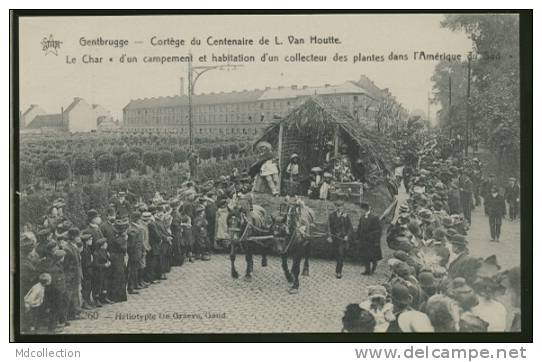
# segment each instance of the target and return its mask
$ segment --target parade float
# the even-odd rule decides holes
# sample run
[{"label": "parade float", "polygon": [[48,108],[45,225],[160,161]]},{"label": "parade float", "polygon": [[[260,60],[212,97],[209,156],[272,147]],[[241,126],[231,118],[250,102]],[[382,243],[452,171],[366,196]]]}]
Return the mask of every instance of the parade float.
[{"label": "parade float", "polygon": [[[288,200],[294,197],[314,211],[314,224],[311,230],[312,247],[311,256],[330,258],[331,247],[326,241],[329,233],[328,216],[335,208],[333,201],[340,195],[346,195],[348,200],[343,208],[349,213],[355,229],[361,216],[359,205],[364,201],[370,205],[374,213],[386,222],[394,215],[396,204],[396,186],[393,176],[392,168],[394,157],[392,145],[382,136],[352,117],[349,113],[322,97],[312,97],[291,112],[285,117],[272,123],[258,139],[253,142],[254,149],[259,155],[259,161],[252,165],[249,172],[255,179],[253,195],[253,203],[261,206],[271,215],[280,215],[286,213]],[[270,163],[275,163],[278,175],[260,175],[268,172]],[[270,177],[277,185],[270,185],[267,181]],[[351,251],[351,256],[355,255],[355,251]],[[293,159],[296,166],[291,165]]]}]

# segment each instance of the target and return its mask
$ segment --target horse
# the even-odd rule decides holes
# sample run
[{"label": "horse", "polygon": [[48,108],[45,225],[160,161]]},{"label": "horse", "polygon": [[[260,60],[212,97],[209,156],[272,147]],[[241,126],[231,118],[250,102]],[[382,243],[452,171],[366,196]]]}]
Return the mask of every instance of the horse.
[{"label": "horse", "polygon": [[[282,218],[282,223],[273,223],[273,233],[279,247],[279,254],[281,257],[282,268],[288,282],[293,283],[288,293],[293,294],[298,293],[299,287],[299,278],[301,261],[304,257],[302,276],[309,276],[310,236],[310,228],[314,221],[314,213],[312,209],[308,207],[300,200],[296,200],[289,205],[286,215]],[[293,258],[292,269],[288,269],[288,258],[289,254]]]},{"label": "horse", "polygon": [[[239,251],[244,251],[246,264],[245,280],[249,281],[252,279],[253,265],[254,265],[253,256],[258,243],[257,239],[262,233],[266,233],[270,228],[266,221],[266,212],[264,208],[258,205],[253,205],[249,208],[236,205],[228,217],[228,230],[230,237],[229,244],[231,267],[231,274],[232,278],[236,279],[240,276],[236,269],[235,264],[236,256]],[[267,267],[267,245],[259,244],[263,246],[261,266]],[[271,237],[263,236],[263,239],[271,239]]]}]

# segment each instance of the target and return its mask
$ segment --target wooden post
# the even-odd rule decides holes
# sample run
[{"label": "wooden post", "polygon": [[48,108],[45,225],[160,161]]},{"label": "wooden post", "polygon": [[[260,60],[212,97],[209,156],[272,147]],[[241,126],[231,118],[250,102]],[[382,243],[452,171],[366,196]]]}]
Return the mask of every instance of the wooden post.
[{"label": "wooden post", "polygon": [[[281,122],[280,121],[279,126],[278,143],[277,147],[278,161],[279,172],[282,172],[282,161],[283,135],[283,123]],[[280,175],[278,183],[278,186],[279,196],[281,192],[281,183],[282,175]]]}]

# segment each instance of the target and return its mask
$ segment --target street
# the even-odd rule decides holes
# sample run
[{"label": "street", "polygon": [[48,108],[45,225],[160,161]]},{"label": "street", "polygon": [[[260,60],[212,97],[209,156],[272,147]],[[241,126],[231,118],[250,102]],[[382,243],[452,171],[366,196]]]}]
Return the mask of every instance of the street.
[{"label": "street", "polygon": [[[64,333],[76,334],[113,333],[267,333],[290,332],[340,332],[342,327],[341,320],[346,304],[358,303],[366,298],[366,286],[383,282],[387,279],[389,271],[385,261],[381,262],[374,276],[361,276],[362,266],[346,262],[342,280],[335,279],[333,261],[311,260],[309,277],[301,277],[301,288],[298,295],[287,294],[288,285],[282,273],[279,257],[270,257],[268,267],[260,267],[260,256],[255,256],[255,268],[252,281],[248,282],[241,278],[234,280],[229,275],[230,262],[228,255],[214,255],[210,262],[201,261],[174,268],[168,276],[168,280],[140,291],[140,295],[130,295],[128,302],[106,306],[86,313],[86,319],[75,321],[70,326],[65,328]],[[520,259],[520,222],[503,221],[501,243],[490,243],[488,224],[482,208],[478,207],[472,214],[473,222],[468,237],[471,254],[482,258],[496,253],[499,262],[504,269],[519,265]],[[239,256],[237,264],[239,272],[245,269],[244,256]],[[391,251],[382,243],[385,260]],[[406,196],[402,187],[399,197],[400,204]]]}]

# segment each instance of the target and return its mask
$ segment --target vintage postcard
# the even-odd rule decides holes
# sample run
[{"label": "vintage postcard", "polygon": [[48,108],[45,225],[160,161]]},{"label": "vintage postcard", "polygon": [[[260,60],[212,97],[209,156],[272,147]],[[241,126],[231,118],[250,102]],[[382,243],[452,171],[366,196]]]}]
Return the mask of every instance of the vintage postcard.
[{"label": "vintage postcard", "polygon": [[368,333],[385,337],[397,333],[521,333],[531,311],[522,309],[523,262],[521,252],[533,247],[520,231],[531,210],[525,210],[520,132],[533,121],[522,117],[520,54],[522,50],[520,13],[380,13],[186,14],[164,13],[27,15],[15,12],[13,51],[14,112],[12,126],[17,163],[13,187],[16,212],[12,248],[12,330],[18,336],[169,334]]}]

